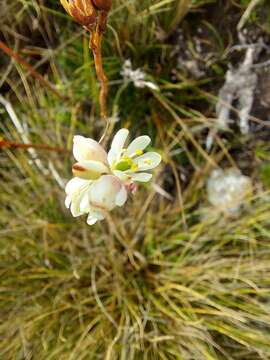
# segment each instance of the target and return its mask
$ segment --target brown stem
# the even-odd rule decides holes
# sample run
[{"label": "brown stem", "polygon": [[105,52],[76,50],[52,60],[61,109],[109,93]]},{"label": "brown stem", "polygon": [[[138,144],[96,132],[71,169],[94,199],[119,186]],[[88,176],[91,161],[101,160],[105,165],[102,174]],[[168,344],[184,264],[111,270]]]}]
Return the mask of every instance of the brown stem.
[{"label": "brown stem", "polygon": [[93,53],[97,77],[100,83],[101,88],[99,96],[100,110],[101,118],[107,121],[107,103],[108,85],[108,81],[106,76],[104,72],[102,58],[102,51],[101,47],[102,43],[102,34],[105,29],[107,16],[107,13],[102,11],[99,15],[98,19],[98,23],[96,28],[91,34],[89,46]]},{"label": "brown stem", "polygon": [[52,147],[48,145],[42,144],[34,144],[28,143],[26,144],[22,143],[18,143],[10,141],[1,140],[0,143],[0,148],[12,148],[27,149],[31,148],[50,151],[61,153],[67,153],[69,152],[67,149],[63,148],[56,147]]},{"label": "brown stem", "polygon": [[56,88],[52,85],[29,64],[23,59],[15,52],[7,46],[0,40],[0,50],[1,50],[27,70],[28,70],[30,74],[36,78],[40,83],[44,87],[48,88],[61,99],[66,99],[55,89]]}]

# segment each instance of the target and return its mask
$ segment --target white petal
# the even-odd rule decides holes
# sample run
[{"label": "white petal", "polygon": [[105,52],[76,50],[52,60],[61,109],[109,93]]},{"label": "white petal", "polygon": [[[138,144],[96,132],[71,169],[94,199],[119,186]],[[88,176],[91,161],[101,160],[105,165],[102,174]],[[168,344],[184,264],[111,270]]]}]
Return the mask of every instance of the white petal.
[{"label": "white petal", "polygon": [[66,185],[65,190],[66,194],[71,195],[80,188],[81,188],[83,187],[91,181],[87,180],[81,179],[77,177],[73,177]]},{"label": "white petal", "polygon": [[109,172],[109,171],[108,167],[101,162],[92,160],[83,160],[73,165],[72,170],[73,174],[78,177],[82,179],[91,180],[95,180],[99,178],[102,174],[105,174]]},{"label": "white petal", "polygon": [[106,217],[99,211],[92,210],[89,214],[87,218],[87,224],[92,225],[96,223],[97,221],[102,220]]},{"label": "white petal", "polygon": [[123,148],[129,133],[129,132],[127,129],[123,128],[118,131],[114,137],[112,142],[110,151],[108,153],[108,161],[111,166],[113,163],[117,158],[117,157],[121,152]]},{"label": "white petal", "polygon": [[124,182],[128,180],[129,180],[130,176],[130,175],[122,171],[118,170],[114,170],[113,173],[116,177],[117,177],[123,182]]},{"label": "white petal", "polygon": [[67,196],[65,200],[65,204],[66,208],[69,208],[71,203],[71,197],[69,196]]},{"label": "white petal", "polygon": [[143,171],[152,169],[158,166],[161,161],[161,157],[158,153],[154,152],[148,152],[134,159],[133,162],[138,165],[138,171]]},{"label": "white petal", "polygon": [[67,183],[66,188],[67,197],[66,198],[65,205],[70,208],[71,214],[75,217],[82,215],[83,213],[80,208],[80,204],[88,189],[91,185],[92,181],[79,179],[80,178],[73,178]]},{"label": "white petal", "polygon": [[76,135],[73,139],[73,154],[76,160],[80,162],[80,161],[87,160],[93,160],[102,162],[106,164],[107,162],[107,154],[106,152],[99,143],[92,139],[83,137],[84,136]]},{"label": "white petal", "polygon": [[97,218],[99,220],[103,220],[105,218],[105,214],[102,213],[102,211],[94,209],[93,209],[91,213],[92,215],[93,216]]},{"label": "white petal", "polygon": [[115,200],[115,204],[120,207],[124,205],[127,199],[127,192],[125,186],[122,185],[121,189],[117,194]]},{"label": "white petal", "polygon": [[108,167],[101,162],[97,161],[89,160],[88,161],[84,161],[77,163],[80,164],[88,170],[92,170],[98,172],[103,172],[107,173],[109,171]]},{"label": "white petal", "polygon": [[108,211],[112,210],[116,205],[115,201],[117,194],[121,189],[122,184],[120,180],[116,176],[110,175],[104,175],[98,180],[93,182],[93,184],[90,188],[89,195],[90,202],[92,206]]},{"label": "white petal", "polygon": [[99,220],[97,218],[89,214],[87,218],[87,224],[89,225],[93,225]]},{"label": "white petal", "polygon": [[135,174],[131,174],[131,176],[133,181],[143,182],[147,182],[152,178],[152,174],[148,173],[133,173]]},{"label": "white petal", "polygon": [[83,214],[83,212],[81,212],[80,207],[80,201],[78,200],[74,201],[72,201],[70,208],[71,214],[72,212],[73,217],[77,217]]},{"label": "white petal", "polygon": [[80,201],[80,210],[82,213],[86,213],[90,211],[91,208],[89,199],[88,192],[86,192],[82,197]]},{"label": "white petal", "polygon": [[150,137],[145,135],[146,136],[140,136],[133,140],[128,147],[126,153],[124,153],[128,156],[132,155],[132,154],[136,153],[137,150],[143,151],[150,143],[151,142],[151,138]]}]

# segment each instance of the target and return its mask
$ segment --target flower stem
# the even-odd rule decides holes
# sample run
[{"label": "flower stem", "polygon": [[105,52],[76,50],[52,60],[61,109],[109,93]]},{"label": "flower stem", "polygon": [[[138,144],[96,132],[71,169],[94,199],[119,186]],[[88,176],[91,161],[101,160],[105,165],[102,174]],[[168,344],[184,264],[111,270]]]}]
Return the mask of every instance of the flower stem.
[{"label": "flower stem", "polygon": [[107,12],[101,11],[98,18],[98,22],[95,30],[90,33],[90,38],[89,47],[93,53],[95,66],[97,77],[100,83],[100,91],[99,96],[100,112],[101,118],[106,121],[106,126],[104,134],[100,142],[104,137],[106,133],[108,126],[107,103],[108,85],[108,81],[103,68],[102,49],[102,35],[105,30],[107,18]]},{"label": "flower stem", "polygon": [[107,116],[107,110],[106,105],[108,89],[108,81],[103,69],[102,60],[101,48],[102,34],[95,32],[92,36],[92,41],[90,41],[90,45],[94,55],[95,65],[97,76],[100,82],[101,88],[99,97],[100,107],[101,117],[106,120]]}]

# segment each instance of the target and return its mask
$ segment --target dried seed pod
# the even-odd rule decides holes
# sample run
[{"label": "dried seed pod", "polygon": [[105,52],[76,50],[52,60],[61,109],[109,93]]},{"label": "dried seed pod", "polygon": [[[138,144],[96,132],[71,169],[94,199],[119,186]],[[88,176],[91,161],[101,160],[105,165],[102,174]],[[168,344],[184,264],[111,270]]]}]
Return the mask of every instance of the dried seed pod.
[{"label": "dried seed pod", "polygon": [[97,9],[98,10],[102,10],[108,12],[111,8],[112,4],[112,0],[92,0],[93,4]]},{"label": "dried seed pod", "polygon": [[97,12],[93,5],[91,0],[70,0],[69,3],[69,8],[71,16],[73,17],[75,21],[89,29],[90,29],[96,24],[97,20]]}]

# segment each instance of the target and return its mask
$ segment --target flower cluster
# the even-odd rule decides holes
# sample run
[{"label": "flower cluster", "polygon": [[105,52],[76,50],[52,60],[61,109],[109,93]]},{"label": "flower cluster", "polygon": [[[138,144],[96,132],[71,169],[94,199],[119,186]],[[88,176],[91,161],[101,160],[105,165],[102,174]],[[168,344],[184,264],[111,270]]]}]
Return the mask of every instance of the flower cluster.
[{"label": "flower cluster", "polygon": [[152,176],[148,171],[158,166],[161,160],[161,156],[155,152],[143,152],[152,140],[147,136],[140,136],[133,140],[126,149],[125,145],[129,132],[127,129],[120,129],[116,134],[112,142],[111,147],[108,153],[95,140],[81,136],[74,136],[73,154],[77,162],[73,165],[72,170],[75,177],[68,182],[65,190],[67,195],[65,202],[66,207],[69,208],[73,216],[76,217],[84,214],[88,214],[87,223],[91,225],[105,218],[106,214],[117,206],[123,206],[127,199],[127,195],[128,191],[134,192],[136,189],[136,182],[148,182]]}]

